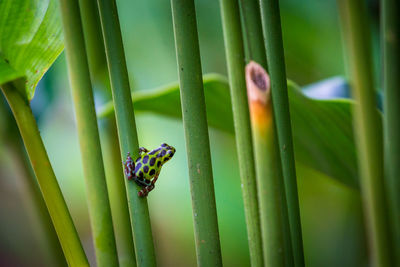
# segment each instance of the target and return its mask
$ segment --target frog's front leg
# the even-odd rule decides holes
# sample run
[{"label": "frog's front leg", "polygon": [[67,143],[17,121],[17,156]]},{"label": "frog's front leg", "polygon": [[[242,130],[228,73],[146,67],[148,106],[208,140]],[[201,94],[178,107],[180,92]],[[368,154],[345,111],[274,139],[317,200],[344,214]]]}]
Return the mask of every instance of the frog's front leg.
[{"label": "frog's front leg", "polygon": [[140,147],[139,150],[139,156],[140,156],[144,153],[148,153],[149,151],[149,150],[143,147]]},{"label": "frog's front leg", "polygon": [[158,172],[151,181],[151,184],[145,187],[141,190],[138,192],[138,196],[141,197],[147,197],[147,196],[151,190],[152,191],[155,187],[155,183],[157,180],[160,173]]}]

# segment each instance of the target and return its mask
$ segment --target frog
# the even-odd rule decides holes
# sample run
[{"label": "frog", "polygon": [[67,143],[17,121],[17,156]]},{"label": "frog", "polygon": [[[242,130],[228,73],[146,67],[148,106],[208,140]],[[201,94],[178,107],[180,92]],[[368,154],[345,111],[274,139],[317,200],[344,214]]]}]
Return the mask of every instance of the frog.
[{"label": "frog", "polygon": [[142,189],[138,193],[138,197],[147,197],[150,191],[151,191],[155,188],[155,184],[159,176],[162,166],[172,158],[176,152],[175,148],[165,143],[163,143],[157,148],[151,151],[143,147],[139,147],[139,157],[135,160],[131,157],[129,151],[127,154],[126,161],[123,161],[124,169],[124,173],[127,179],[135,181]]}]

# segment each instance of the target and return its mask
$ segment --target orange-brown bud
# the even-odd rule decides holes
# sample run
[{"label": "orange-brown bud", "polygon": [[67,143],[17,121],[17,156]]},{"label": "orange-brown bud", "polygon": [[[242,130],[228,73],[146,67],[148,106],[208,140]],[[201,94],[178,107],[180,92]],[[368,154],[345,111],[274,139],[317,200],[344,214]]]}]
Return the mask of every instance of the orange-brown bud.
[{"label": "orange-brown bud", "polygon": [[253,61],[252,61],[247,64],[246,69],[246,82],[249,105],[251,120],[252,124],[260,130],[260,131],[264,132],[270,127],[272,120],[272,112],[270,100],[270,80],[269,76],[262,66]]}]

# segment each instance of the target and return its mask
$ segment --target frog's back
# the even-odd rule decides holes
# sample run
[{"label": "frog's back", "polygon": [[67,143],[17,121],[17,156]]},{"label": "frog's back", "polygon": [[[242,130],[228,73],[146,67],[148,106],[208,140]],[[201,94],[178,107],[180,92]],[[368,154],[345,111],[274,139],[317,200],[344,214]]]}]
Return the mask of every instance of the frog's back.
[{"label": "frog's back", "polygon": [[160,155],[160,148],[159,148],[144,154],[137,159],[135,165],[135,176],[139,178],[143,178],[149,180],[155,176],[155,174],[159,172],[162,166],[162,157],[158,156]]}]

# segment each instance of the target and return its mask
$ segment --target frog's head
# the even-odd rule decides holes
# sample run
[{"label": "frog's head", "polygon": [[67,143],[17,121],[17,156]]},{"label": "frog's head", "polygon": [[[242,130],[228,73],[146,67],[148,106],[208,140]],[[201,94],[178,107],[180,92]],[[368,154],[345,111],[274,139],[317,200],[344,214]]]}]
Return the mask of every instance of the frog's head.
[{"label": "frog's head", "polygon": [[169,144],[163,143],[161,146],[162,150],[160,154],[160,155],[162,158],[162,162],[164,163],[168,161],[168,160],[172,158],[176,151],[177,150],[173,147],[168,145]]}]

